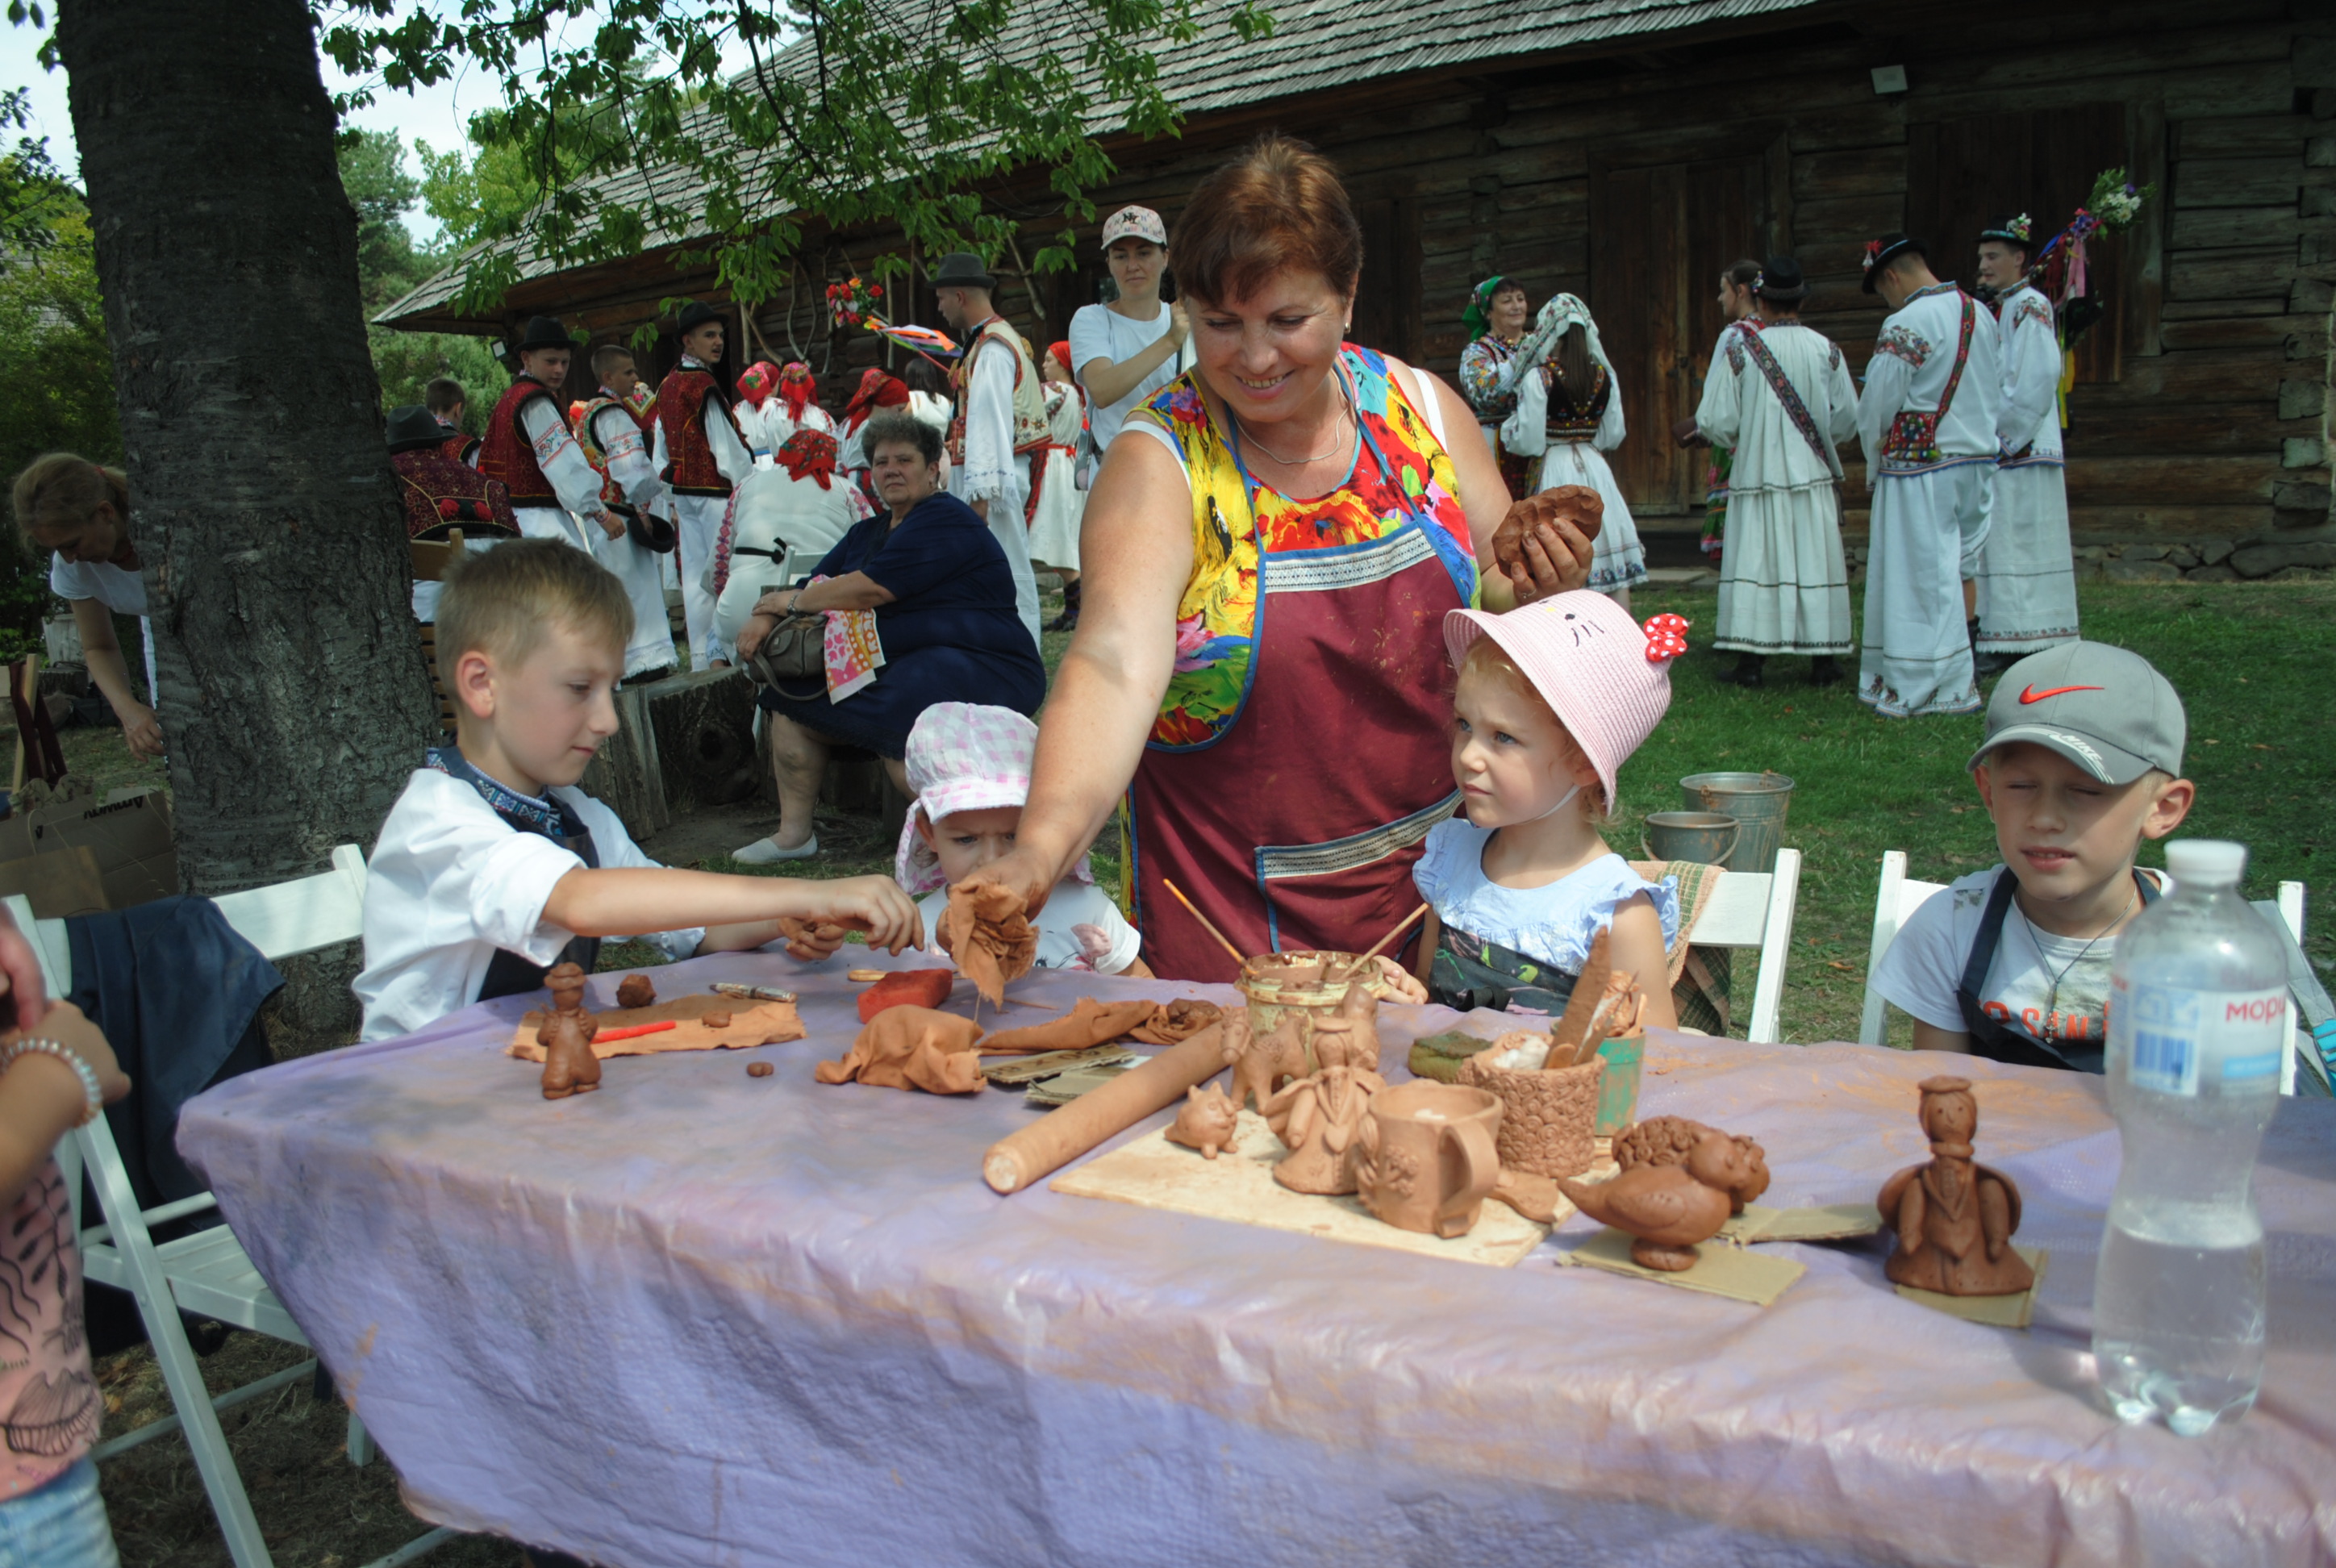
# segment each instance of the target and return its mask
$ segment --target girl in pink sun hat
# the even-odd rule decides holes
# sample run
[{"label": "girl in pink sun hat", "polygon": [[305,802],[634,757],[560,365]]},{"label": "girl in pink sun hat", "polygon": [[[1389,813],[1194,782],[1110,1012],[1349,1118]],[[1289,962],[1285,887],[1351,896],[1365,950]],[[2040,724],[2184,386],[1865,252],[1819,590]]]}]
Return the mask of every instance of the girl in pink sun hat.
[{"label": "girl in pink sun hat", "polygon": [[1686,650],[1685,620],[1661,614],[1641,627],[1610,597],[1583,589],[1557,595],[1505,614],[1455,609],[1444,622],[1448,655],[1458,672],[1450,756],[1465,813],[1431,829],[1413,878],[1430,908],[1417,971],[1434,1000],[1451,1006],[1562,1012],[1599,930],[1610,928],[1612,967],[1637,974],[1651,1027],[1676,1027],[1666,954],[1679,928],[1677,880],[1650,884],[1604,843],[1599,826],[1613,807],[1618,771],[1661,720],[1669,701],[1669,661]]}]

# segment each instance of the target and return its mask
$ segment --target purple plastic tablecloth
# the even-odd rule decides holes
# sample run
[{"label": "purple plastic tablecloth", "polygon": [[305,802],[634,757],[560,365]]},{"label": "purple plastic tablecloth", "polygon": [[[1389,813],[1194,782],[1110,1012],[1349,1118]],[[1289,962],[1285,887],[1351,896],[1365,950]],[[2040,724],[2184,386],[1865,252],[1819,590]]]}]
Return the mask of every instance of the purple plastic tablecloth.
[{"label": "purple plastic tablecloth", "polygon": [[[1978,1080],[1981,1156],[2021,1183],[2027,1242],[2052,1252],[2036,1326],[2024,1333],[1967,1325],[1894,1297],[1882,1278],[1882,1243],[1785,1247],[1809,1272],[1767,1310],[1555,1262],[1595,1228],[1579,1218],[1513,1270],[1468,1265],[1035,1190],[999,1199],[978,1175],[986,1145],[1036,1115],[1012,1092],[951,1097],[813,1083],[813,1062],[842,1055],[857,1026],[841,959],[822,971],[756,953],[701,959],[656,972],[664,995],[723,978],[799,988],[811,1037],[784,1047],[611,1060],[600,1093],[546,1103],[535,1066],[501,1054],[524,998],[477,1005],[414,1037],[305,1058],[224,1084],[186,1107],[179,1137],[243,1243],[363,1416],[423,1516],[632,1568],[690,1564],[1481,1564],[1580,1563],[2306,1563],[2336,1553],[2336,1106],[2283,1101],[2257,1176],[2272,1270],[2269,1365],[2261,1404],[2243,1423],[2195,1440],[2117,1424],[2098,1406],[2087,1343],[2095,1253],[2119,1153],[2098,1079],[1852,1047],[1760,1047],[1663,1035],[1650,1045],[1641,1114],[1687,1114],[1762,1141],[1780,1204],[1869,1201],[1887,1173],[1923,1156],[1913,1085],[1949,1069]],[[1015,995],[1058,1007],[1083,994],[1231,997],[1228,989],[1036,974]],[[1442,1008],[1383,1010],[1390,1046],[1455,1022]]]}]

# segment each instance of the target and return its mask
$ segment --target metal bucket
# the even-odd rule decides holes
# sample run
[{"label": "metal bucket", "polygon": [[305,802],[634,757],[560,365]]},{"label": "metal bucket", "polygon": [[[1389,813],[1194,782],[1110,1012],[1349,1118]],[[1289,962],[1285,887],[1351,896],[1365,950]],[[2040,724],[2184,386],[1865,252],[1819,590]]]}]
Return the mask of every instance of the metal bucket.
[{"label": "metal bucket", "polygon": [[1738,821],[1738,837],[1726,864],[1729,871],[1767,873],[1773,872],[1794,785],[1792,778],[1776,773],[1718,772],[1689,775],[1681,780],[1683,804],[1688,811],[1728,813]]},{"label": "metal bucket", "polygon": [[1649,814],[1641,844],[1648,860],[1725,866],[1740,835],[1740,826],[1735,816],[1711,812],[1660,812]]}]

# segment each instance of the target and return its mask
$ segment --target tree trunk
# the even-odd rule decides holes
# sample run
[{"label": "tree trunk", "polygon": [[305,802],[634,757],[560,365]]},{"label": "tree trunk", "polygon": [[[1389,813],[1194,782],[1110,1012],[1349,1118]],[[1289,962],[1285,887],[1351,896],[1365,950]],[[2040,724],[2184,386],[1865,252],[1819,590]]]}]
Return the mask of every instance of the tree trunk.
[{"label": "tree trunk", "polygon": [[321,870],[336,842],[369,844],[434,728],[434,709],[407,599],[410,573],[360,299],[355,216],[336,169],[336,119],[321,82],[307,8],[297,0],[243,0],[228,9],[158,0],[64,0],[55,27],[88,194],[132,499],[131,530],[142,560],[159,657],[157,710],[167,740],[182,874],[188,891],[214,894]]}]

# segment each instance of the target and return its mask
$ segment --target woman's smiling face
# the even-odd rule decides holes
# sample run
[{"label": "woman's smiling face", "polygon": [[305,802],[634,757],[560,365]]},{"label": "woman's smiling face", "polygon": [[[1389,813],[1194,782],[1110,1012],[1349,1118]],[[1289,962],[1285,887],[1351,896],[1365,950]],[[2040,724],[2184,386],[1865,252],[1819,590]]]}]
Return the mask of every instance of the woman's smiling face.
[{"label": "woman's smiling face", "polygon": [[1244,424],[1260,426],[1287,419],[1310,407],[1334,365],[1351,308],[1352,292],[1340,295],[1320,271],[1286,269],[1273,275],[1246,297],[1219,302],[1192,300],[1192,340],[1207,381]]}]

